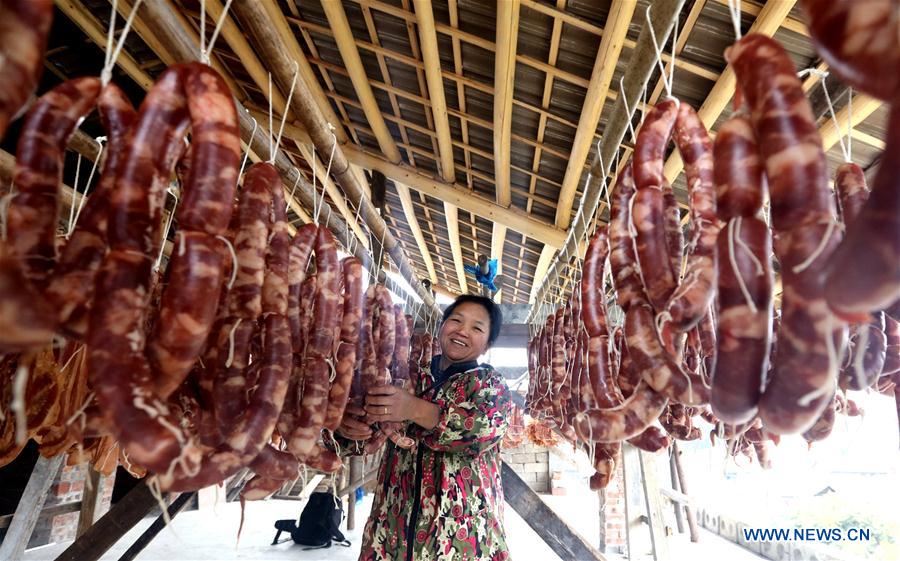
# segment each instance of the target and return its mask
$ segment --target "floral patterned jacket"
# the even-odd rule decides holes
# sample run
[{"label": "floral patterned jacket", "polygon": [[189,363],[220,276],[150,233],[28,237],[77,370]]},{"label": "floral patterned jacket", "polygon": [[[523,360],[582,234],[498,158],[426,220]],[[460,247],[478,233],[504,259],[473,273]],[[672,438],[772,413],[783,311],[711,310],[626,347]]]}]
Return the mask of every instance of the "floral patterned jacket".
[{"label": "floral patterned jacket", "polygon": [[489,366],[472,363],[457,371],[448,370],[451,375],[442,383],[435,383],[435,373],[424,369],[411,379],[418,380],[416,394],[440,406],[440,421],[434,429],[426,430],[412,423],[406,433],[417,441],[410,451],[399,448],[389,442],[379,471],[372,511],[365,527],[360,561],[394,560],[399,561],[501,561],[509,558],[502,525],[504,499],[501,485],[499,444],[507,429],[511,405],[509,390],[502,375]]}]

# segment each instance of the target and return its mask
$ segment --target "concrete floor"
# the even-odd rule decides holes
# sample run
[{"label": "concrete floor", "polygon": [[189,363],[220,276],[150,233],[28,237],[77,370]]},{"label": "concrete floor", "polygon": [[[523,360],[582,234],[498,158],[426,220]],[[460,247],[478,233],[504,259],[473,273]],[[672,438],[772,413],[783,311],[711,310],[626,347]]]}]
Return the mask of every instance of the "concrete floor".
[{"label": "concrete floor", "polygon": [[[361,539],[362,523],[353,532],[345,532],[353,547],[335,546],[331,548],[305,551],[291,542],[270,546],[275,531],[272,525],[275,520],[299,516],[303,502],[273,500],[247,504],[243,529],[239,542],[237,536],[240,514],[239,503],[220,504],[205,510],[180,513],[172,524],[157,536],[137,559],[144,561],[257,560],[352,561],[357,560]],[[691,544],[686,536],[678,535],[668,538],[672,560],[711,561],[755,561],[762,558],[703,530],[700,544]],[[558,558],[551,550],[512,509],[507,507],[505,523],[511,558],[516,561],[552,561]],[[596,526],[596,498],[586,502],[586,497],[542,495],[544,499],[586,538],[594,544],[597,539]],[[153,521],[147,518],[131,531],[101,559],[112,561],[116,560]],[[64,543],[29,550],[24,557],[24,561],[51,561],[69,545]],[[364,520],[370,507],[370,496],[356,509],[360,520]],[[623,560],[623,556],[607,555],[609,560]]]}]

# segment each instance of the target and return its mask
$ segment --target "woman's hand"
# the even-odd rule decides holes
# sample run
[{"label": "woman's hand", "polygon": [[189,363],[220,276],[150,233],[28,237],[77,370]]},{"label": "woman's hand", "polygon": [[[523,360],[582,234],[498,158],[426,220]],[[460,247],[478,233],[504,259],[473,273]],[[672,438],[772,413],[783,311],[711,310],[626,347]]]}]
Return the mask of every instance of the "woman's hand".
[{"label": "woman's hand", "polygon": [[417,397],[410,392],[402,388],[389,385],[371,387],[366,397],[366,419],[370,422],[394,422],[410,420],[428,429],[432,428],[437,424],[439,411],[437,405]]},{"label": "woman's hand", "polygon": [[361,407],[348,403],[341,423],[336,432],[345,438],[356,441],[364,441],[371,437],[373,433],[369,425],[363,420],[366,415],[366,411]]}]

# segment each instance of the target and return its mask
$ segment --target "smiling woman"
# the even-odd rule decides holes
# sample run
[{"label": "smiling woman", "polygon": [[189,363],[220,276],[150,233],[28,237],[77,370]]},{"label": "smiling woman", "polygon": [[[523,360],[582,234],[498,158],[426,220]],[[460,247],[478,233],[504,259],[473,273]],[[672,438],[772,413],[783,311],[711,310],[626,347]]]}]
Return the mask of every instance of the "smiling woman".
[{"label": "smiling woman", "polygon": [[499,443],[507,430],[511,396],[502,375],[489,365],[476,362],[499,336],[502,319],[499,307],[488,298],[464,294],[445,309],[439,337],[443,354],[434,357],[428,370],[410,378],[420,380],[414,394],[393,386],[373,387],[367,395],[365,409],[349,407],[338,433],[345,438],[362,440],[371,436],[370,423],[389,421],[410,421],[406,434],[416,440],[417,445],[408,451],[389,444],[380,468],[372,510],[365,529],[360,560],[392,559],[409,561],[413,559],[496,561],[507,559],[508,554],[503,527],[503,494],[501,485]]}]

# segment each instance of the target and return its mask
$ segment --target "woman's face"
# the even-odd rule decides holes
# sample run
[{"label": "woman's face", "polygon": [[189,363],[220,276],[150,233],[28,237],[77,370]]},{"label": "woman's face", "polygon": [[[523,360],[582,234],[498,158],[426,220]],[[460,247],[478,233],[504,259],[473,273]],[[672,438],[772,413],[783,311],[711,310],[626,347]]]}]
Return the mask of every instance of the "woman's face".
[{"label": "woman's face", "polygon": [[490,317],[485,307],[473,302],[464,302],[456,307],[451,314],[442,325],[439,337],[443,356],[451,363],[475,360],[487,350],[490,327]]}]

